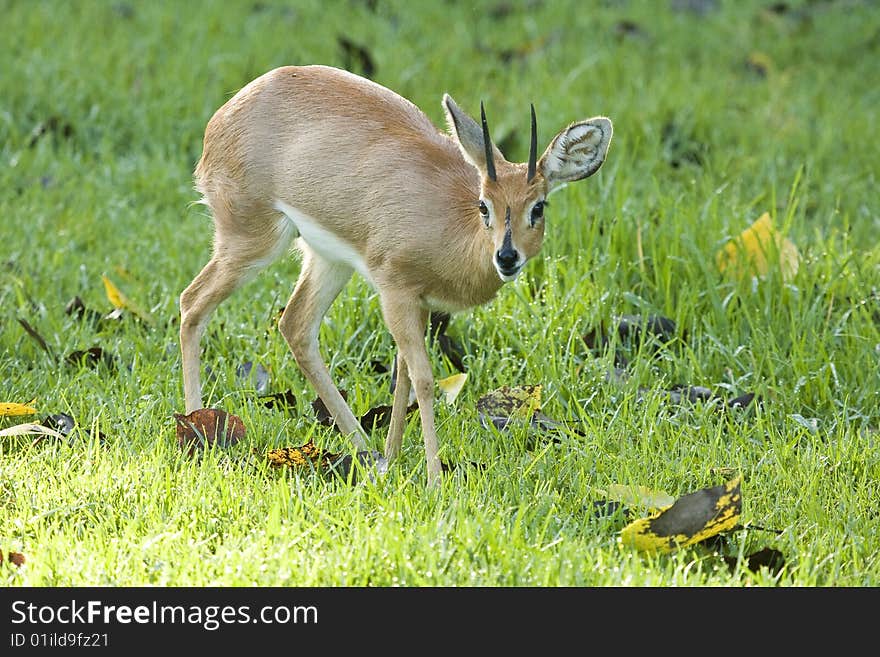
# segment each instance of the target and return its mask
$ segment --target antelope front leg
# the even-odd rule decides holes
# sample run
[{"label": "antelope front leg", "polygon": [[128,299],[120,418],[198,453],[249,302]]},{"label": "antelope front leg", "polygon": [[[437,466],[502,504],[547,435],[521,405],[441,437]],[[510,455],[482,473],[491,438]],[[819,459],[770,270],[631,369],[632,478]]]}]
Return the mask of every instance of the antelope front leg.
[{"label": "antelope front leg", "polygon": [[390,425],[385,446],[385,458],[390,461],[398,456],[406,423],[407,410],[411,388],[411,383],[405,359],[398,352],[396,372],[396,379]]},{"label": "antelope front leg", "polygon": [[[425,336],[429,311],[421,307],[418,299],[408,295],[399,297],[399,290],[394,293],[382,295],[382,304],[386,322],[399,349],[398,368],[398,377],[392,413],[392,419],[395,411],[404,416],[400,420],[400,428],[393,430],[401,433],[409,391],[401,372],[408,372],[410,381],[415,390],[418,403],[424,440],[428,486],[438,486],[441,479],[441,465],[434,419],[433,396],[434,383],[431,365],[426,346]],[[399,448],[398,434],[389,429],[388,445]]]}]

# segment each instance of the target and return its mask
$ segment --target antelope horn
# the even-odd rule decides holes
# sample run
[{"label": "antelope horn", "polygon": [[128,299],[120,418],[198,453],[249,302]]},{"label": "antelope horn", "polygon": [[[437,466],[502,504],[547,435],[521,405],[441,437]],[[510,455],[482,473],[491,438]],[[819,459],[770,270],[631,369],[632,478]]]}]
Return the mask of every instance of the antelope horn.
[{"label": "antelope horn", "polygon": [[531,182],[536,172],[537,144],[537,137],[536,118],[534,106],[535,105],[531,104],[531,126],[530,147],[528,163],[528,169],[527,182]]},{"label": "antelope horn", "polygon": [[497,180],[491,140],[490,138],[488,126],[483,104],[481,100],[481,113],[483,136],[485,151],[487,174],[489,178],[493,181]]}]

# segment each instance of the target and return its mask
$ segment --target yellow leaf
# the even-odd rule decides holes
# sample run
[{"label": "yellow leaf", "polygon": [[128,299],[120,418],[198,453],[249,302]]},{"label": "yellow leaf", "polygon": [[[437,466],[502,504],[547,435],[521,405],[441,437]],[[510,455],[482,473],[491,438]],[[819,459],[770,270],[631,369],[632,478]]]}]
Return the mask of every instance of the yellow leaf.
[{"label": "yellow leaf", "polygon": [[766,275],[773,268],[778,267],[784,281],[791,282],[798,270],[800,256],[794,243],[778,233],[772,223],[769,213],[765,212],[749,227],[719,250],[716,256],[718,270],[734,278]]},{"label": "yellow leaf", "polygon": [[107,298],[114,307],[119,308],[126,308],[128,304],[128,300],[118,287],[105,275],[102,275],[102,279],[105,289]]},{"label": "yellow leaf", "polygon": [[608,499],[620,502],[628,506],[652,509],[663,509],[672,505],[676,501],[673,497],[662,491],[656,491],[642,485],[629,485],[611,484],[604,490],[597,491]]},{"label": "yellow leaf", "polygon": [[37,409],[32,405],[36,402],[36,398],[27,404],[15,403],[0,403],[0,416],[15,416],[37,414]]},{"label": "yellow leaf", "polygon": [[438,386],[445,395],[445,399],[446,403],[452,405],[462,389],[467,378],[467,373],[458,373],[438,381]]},{"label": "yellow leaf", "polygon": [[334,459],[338,458],[339,454],[326,452],[310,441],[299,447],[286,447],[271,449],[267,452],[267,457],[270,464],[275,467],[301,467],[308,466],[314,468],[327,467]]},{"label": "yellow leaf", "polygon": [[105,289],[107,298],[115,308],[128,310],[150,324],[154,323],[152,316],[146,311],[132,301],[105,275],[102,274],[102,279]]},{"label": "yellow leaf", "polygon": [[641,518],[627,525],[621,532],[621,543],[642,551],[667,553],[699,542],[719,533],[733,528],[739,521],[742,503],[740,485],[742,477],[738,477],[725,484],[697,491],[679,498],[673,505],[647,518]]}]

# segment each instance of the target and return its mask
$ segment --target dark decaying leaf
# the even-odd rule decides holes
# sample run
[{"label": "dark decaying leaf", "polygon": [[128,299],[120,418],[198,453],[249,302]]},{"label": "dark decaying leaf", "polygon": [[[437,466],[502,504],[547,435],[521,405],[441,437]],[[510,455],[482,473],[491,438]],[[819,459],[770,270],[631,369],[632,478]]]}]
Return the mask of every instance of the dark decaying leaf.
[{"label": "dark decaying leaf", "polygon": [[659,315],[624,314],[617,318],[617,332],[621,339],[634,341],[639,339],[643,332],[647,335],[655,336],[665,341],[673,340],[676,333],[676,325],[673,320]]},{"label": "dark decaying leaf", "polygon": [[631,511],[621,502],[613,500],[606,500],[594,500],[592,504],[592,516],[596,518],[607,518],[619,515],[626,517],[631,516]]},{"label": "dark decaying leaf", "polygon": [[65,313],[69,316],[73,316],[81,320],[86,320],[94,324],[98,324],[102,318],[101,314],[96,311],[87,308],[82,300],[79,296],[75,296],[65,305]]},{"label": "dark decaying leaf", "polygon": [[460,372],[465,372],[465,368],[462,361],[463,348],[458,342],[448,335],[448,330],[451,319],[451,314],[440,312],[431,312],[428,330],[429,343],[437,343],[443,353],[454,367]]},{"label": "dark decaying leaf", "polygon": [[370,409],[358,419],[365,431],[369,433],[376,428],[386,426],[390,423],[392,407],[391,405],[379,405]]},{"label": "dark decaying leaf", "polygon": [[[71,437],[72,432],[77,426],[76,420],[68,414],[64,413],[58,413],[46,416],[41,422],[41,424],[59,433],[65,437]],[[106,445],[107,441],[106,435],[99,430],[96,434],[100,445]],[[86,432],[88,431],[80,427],[80,432]]]},{"label": "dark decaying leaf", "polygon": [[[746,393],[735,398],[728,400],[723,397],[712,392],[709,388],[702,386],[677,385],[670,389],[661,391],[668,396],[668,401],[673,405],[705,403],[716,403],[718,408],[742,409],[748,407],[756,397],[754,393]],[[647,395],[656,392],[648,387],[639,387],[637,401],[643,401]]]},{"label": "dark decaying leaf", "polygon": [[31,338],[33,338],[46,353],[55,361],[55,355],[41,334],[35,329],[25,320],[21,318],[17,318],[17,320]]},{"label": "dark decaying leaf", "polygon": [[[782,552],[774,548],[765,547],[745,557],[745,562],[748,569],[752,572],[756,573],[762,568],[766,568],[771,574],[776,575],[781,571],[785,564],[785,559]],[[738,560],[737,557],[725,556],[724,560],[732,570],[735,569]]]},{"label": "dark decaying leaf", "polygon": [[373,373],[380,374],[384,374],[389,372],[387,365],[380,360],[375,359],[370,362],[370,368]]},{"label": "dark decaying leaf", "polygon": [[742,508],[741,476],[724,484],[700,490],[682,497],[669,507],[650,517],[633,521],[621,531],[621,540],[625,545],[647,552],[668,552],[697,543],[717,534],[734,528],[738,523]]},{"label": "dark decaying leaf", "polygon": [[172,415],[176,421],[176,432],[179,445],[191,456],[196,449],[202,449],[216,445],[223,447],[229,447],[235,444],[245,437],[246,431],[245,425],[239,417],[214,408],[202,408],[185,415],[176,413]]},{"label": "dark decaying leaf", "polygon": [[[323,401],[318,397],[311,402],[311,406],[315,414],[317,421],[321,424],[328,427],[334,427],[335,423],[333,418],[326,407]],[[339,392],[343,399],[347,401],[347,391],[340,389]]]},{"label": "dark decaying leaf", "polygon": [[102,364],[109,369],[115,369],[115,362],[113,356],[102,348],[98,346],[94,346],[88,349],[74,351],[67,355],[66,359],[69,364],[79,367],[86,367],[93,368]]},{"label": "dark decaying leaf", "polygon": [[498,418],[507,419],[516,418],[524,420],[530,420],[533,414],[541,409],[541,396],[542,386],[530,384],[517,386],[503,386],[481,396],[476,403],[476,407],[479,413],[487,418]]},{"label": "dark decaying leaf", "polygon": [[746,393],[726,402],[730,408],[744,408],[750,405],[754,399],[756,402],[761,400],[757,399],[754,393]]},{"label": "dark decaying leaf", "polygon": [[41,423],[46,426],[58,432],[67,438],[76,426],[76,423],[73,417],[65,413],[59,413],[50,415],[44,418]]},{"label": "dark decaying leaf", "polygon": [[462,464],[450,463],[441,460],[441,471],[447,473],[452,472],[463,467],[471,468],[480,471],[484,471],[488,468],[487,464],[473,461],[469,461]]},{"label": "dark decaying leaf", "polygon": [[266,408],[283,409],[291,410],[296,408],[296,398],[291,389],[285,391],[262,395],[259,397],[263,404]]},{"label": "dark decaying leaf", "polygon": [[713,396],[712,391],[708,388],[701,386],[688,386],[681,385],[673,387],[669,392],[670,401],[675,404],[685,401],[693,403],[710,400]]},{"label": "dark decaying leaf", "polygon": [[[366,432],[370,434],[374,429],[386,426],[390,424],[392,407],[391,405],[378,405],[370,409],[359,418],[359,422]],[[335,427],[335,423],[324,403],[320,398],[316,398],[311,404],[317,420],[321,424],[328,427]],[[418,409],[417,401],[408,406],[406,413],[410,414]],[[339,391],[343,399],[347,400],[347,395],[346,391],[340,389]]]},{"label": "dark decaying leaf", "polygon": [[269,372],[262,364],[255,364],[249,361],[238,366],[236,370],[236,375],[240,381],[246,382],[252,379],[255,389],[258,394],[263,394],[267,393],[269,386]]},{"label": "dark decaying leaf", "polygon": [[[569,427],[549,417],[540,411],[542,385],[523,385],[521,386],[503,386],[480,397],[476,403],[480,423],[485,428],[493,427],[500,431],[517,426],[527,425],[531,429],[542,433],[562,429],[581,434],[580,430]],[[553,437],[555,443],[560,439]]]},{"label": "dark decaying leaf", "polygon": [[[600,355],[612,341],[611,331],[617,334],[619,341],[623,345],[632,345],[638,342],[642,335],[656,337],[665,342],[671,341],[676,336],[676,325],[674,321],[668,318],[658,315],[623,314],[614,319],[614,329],[606,329],[604,322],[582,335],[582,339],[589,350],[596,355]],[[617,348],[614,355],[615,367],[622,368],[628,367],[629,361],[622,349]]]},{"label": "dark decaying leaf", "polygon": [[346,481],[357,482],[357,474],[359,469],[363,469],[368,473],[368,477],[371,481],[375,481],[376,475],[382,475],[386,473],[388,469],[388,462],[380,452],[374,450],[370,451],[361,451],[357,452],[356,456],[359,468],[352,468],[354,461],[352,454],[346,454],[340,458],[333,460],[330,465],[330,471],[334,473]]}]

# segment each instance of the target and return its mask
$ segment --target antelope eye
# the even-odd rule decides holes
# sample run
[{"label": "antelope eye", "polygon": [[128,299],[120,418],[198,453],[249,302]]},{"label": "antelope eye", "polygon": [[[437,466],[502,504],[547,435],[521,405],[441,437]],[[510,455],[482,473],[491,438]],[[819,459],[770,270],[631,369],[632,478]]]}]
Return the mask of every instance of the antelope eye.
[{"label": "antelope eye", "polygon": [[533,207],[531,211],[530,218],[532,225],[543,218],[544,213],[545,201],[538,201]]},{"label": "antelope eye", "polygon": [[479,203],[479,211],[481,216],[488,225],[489,213],[489,209],[486,203],[482,199]]}]

